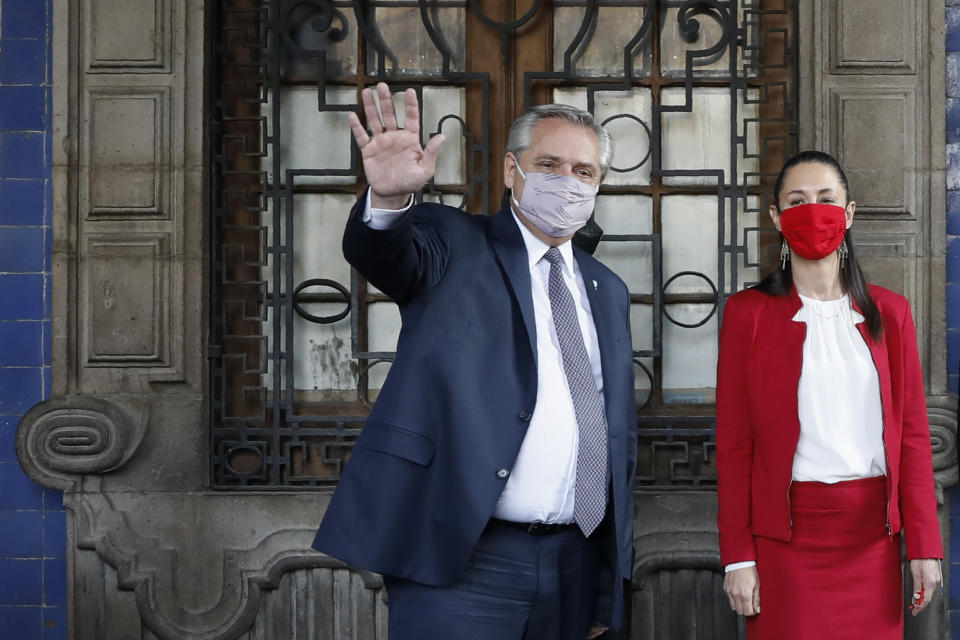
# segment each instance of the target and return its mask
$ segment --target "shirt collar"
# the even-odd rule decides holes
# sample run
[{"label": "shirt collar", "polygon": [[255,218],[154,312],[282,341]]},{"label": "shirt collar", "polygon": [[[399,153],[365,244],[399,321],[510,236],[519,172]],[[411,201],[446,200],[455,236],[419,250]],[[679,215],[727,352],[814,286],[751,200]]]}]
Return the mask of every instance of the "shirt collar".
[{"label": "shirt collar", "polygon": [[[529,268],[532,269],[537,265],[551,247],[535,236],[522,222],[511,208],[511,212],[520,231],[527,251],[528,263]],[[557,247],[563,259],[565,265],[570,274],[574,273],[572,242],[568,241]]]}]

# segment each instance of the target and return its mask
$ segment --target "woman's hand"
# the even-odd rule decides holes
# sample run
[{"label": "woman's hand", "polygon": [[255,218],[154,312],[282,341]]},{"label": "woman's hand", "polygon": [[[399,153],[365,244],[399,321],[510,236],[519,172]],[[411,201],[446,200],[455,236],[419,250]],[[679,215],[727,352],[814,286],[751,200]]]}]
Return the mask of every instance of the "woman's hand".
[{"label": "woman's hand", "polygon": [[914,603],[911,608],[912,615],[916,616],[931,602],[935,592],[940,585],[942,578],[941,574],[940,561],[936,559],[914,559],[909,562],[913,581],[913,593]]},{"label": "woman's hand", "polygon": [[739,614],[747,616],[752,616],[760,613],[760,603],[759,578],[756,566],[751,566],[726,573],[724,581],[724,590],[728,597],[731,608]]}]

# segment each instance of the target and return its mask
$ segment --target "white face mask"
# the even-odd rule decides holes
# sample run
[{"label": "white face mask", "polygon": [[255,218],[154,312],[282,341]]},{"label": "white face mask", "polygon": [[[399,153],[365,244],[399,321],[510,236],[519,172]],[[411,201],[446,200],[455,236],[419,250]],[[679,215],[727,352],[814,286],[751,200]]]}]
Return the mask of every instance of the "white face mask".
[{"label": "white face mask", "polygon": [[571,235],[581,228],[587,223],[594,208],[598,187],[585,184],[576,178],[562,175],[533,172],[526,174],[515,164],[517,170],[526,182],[519,203],[511,192],[511,200],[521,214],[542,232],[551,237],[561,237]]}]

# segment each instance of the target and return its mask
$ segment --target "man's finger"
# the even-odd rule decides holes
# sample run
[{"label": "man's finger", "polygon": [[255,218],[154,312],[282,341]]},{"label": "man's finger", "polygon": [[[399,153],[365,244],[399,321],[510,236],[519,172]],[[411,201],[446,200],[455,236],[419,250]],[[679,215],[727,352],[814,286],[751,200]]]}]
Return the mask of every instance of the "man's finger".
[{"label": "man's finger", "polygon": [[370,139],[359,118],[354,112],[348,112],[348,120],[354,137],[358,145],[361,149],[369,143]]},{"label": "man's finger", "polygon": [[382,82],[377,84],[377,89],[379,98],[380,108],[383,118],[384,128],[389,131],[398,129],[398,125],[394,107],[390,90],[387,84]]},{"label": "man's finger", "polygon": [[752,602],[755,612],[759,614],[760,612],[760,593],[759,584],[755,584],[753,591],[753,595]]},{"label": "man's finger", "polygon": [[404,129],[415,134],[419,134],[420,129],[419,116],[419,109],[416,91],[409,87],[405,92],[405,116]]},{"label": "man's finger", "polygon": [[430,138],[424,150],[423,157],[424,163],[432,167],[435,163],[441,147],[446,137],[442,134],[438,134]]},{"label": "man's finger", "polygon": [[368,128],[375,136],[383,131],[383,127],[380,120],[380,116],[375,103],[372,91],[368,88],[361,91],[361,99],[363,106]]}]

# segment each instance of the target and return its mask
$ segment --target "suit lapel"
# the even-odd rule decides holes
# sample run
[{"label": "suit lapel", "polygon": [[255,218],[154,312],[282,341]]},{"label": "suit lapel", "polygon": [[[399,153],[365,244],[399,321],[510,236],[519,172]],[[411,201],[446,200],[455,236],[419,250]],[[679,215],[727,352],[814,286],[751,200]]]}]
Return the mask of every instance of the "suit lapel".
[{"label": "suit lapel", "polygon": [[522,236],[510,211],[503,209],[491,218],[490,234],[491,244],[520,309],[535,364],[537,360],[536,328],[532,296],[532,290],[527,252]]}]

